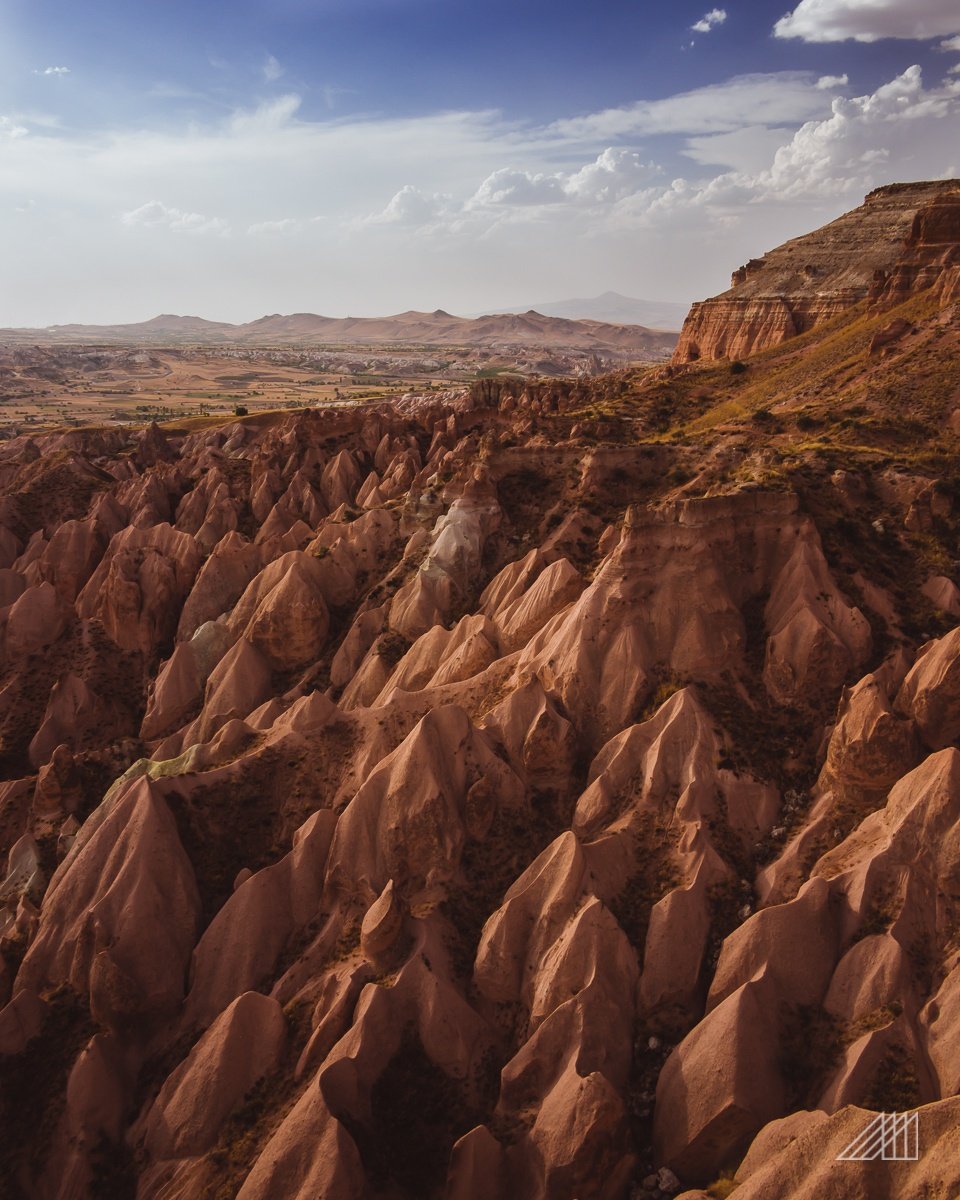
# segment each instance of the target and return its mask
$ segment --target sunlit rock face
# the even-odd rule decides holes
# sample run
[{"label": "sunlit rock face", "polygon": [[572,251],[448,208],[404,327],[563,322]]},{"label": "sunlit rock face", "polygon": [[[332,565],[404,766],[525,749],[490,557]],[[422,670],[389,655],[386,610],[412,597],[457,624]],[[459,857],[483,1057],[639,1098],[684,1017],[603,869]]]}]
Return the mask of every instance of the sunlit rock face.
[{"label": "sunlit rock face", "polygon": [[741,359],[794,337],[864,301],[904,299],[910,294],[938,284],[950,298],[956,293],[960,223],[960,185],[949,181],[880,187],[869,195],[862,206],[815,232],[795,239],[735,270],[728,292],[693,305],[685,322],[674,356],[674,363],[723,359]]}]

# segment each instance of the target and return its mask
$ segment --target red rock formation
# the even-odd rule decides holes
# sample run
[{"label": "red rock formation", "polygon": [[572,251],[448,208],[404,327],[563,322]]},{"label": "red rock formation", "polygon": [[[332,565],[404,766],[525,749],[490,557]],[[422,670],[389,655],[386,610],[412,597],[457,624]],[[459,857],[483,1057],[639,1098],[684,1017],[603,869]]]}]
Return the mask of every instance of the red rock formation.
[{"label": "red rock formation", "polygon": [[811,234],[792,240],[735,271],[729,292],[692,305],[672,360],[676,363],[722,359],[740,359],[790,339],[868,299],[890,302],[930,286],[952,287],[960,249],[960,191],[954,181],[891,185],[872,191],[862,206]]},{"label": "red rock formation", "polygon": [[672,1053],[662,1072],[657,1086],[657,1105],[654,1142],[658,1157],[682,1177],[693,1182],[709,1182],[719,1165],[742,1153],[760,1127],[783,1114],[786,1099],[777,1057],[780,1039],[778,994],[763,971],[728,996]]},{"label": "red rock formation", "polygon": [[[98,821],[88,822],[50,884],[37,932],[19,972],[16,987],[37,988],[65,983],[88,997],[91,1013],[108,1028],[125,1028],[130,1024],[171,1014],[183,996],[183,972],[195,935],[199,908],[193,871],[180,843],[173,818],[163,800],[143,780],[97,812]],[[152,925],[153,934],[145,941],[141,932]],[[158,912],[165,914],[162,922],[155,921]]]},{"label": "red rock formation", "polygon": [[77,598],[76,610],[80,617],[96,617],[116,644],[123,650],[137,650],[150,658],[173,635],[178,612],[189,591],[200,565],[200,551],[193,539],[164,523],[158,523],[146,528],[129,527],[114,536],[97,568]]},{"label": "red rock formation", "polygon": [[[781,353],[772,349],[713,401],[697,370],[524,385],[488,380],[469,392],[399,398],[391,405],[260,416],[194,431],[79,430],[0,443],[0,1049],[0,1178],[14,1200],[138,1195],[139,1200],[440,1200],[661,1200],[690,1186],[778,1200],[955,1193],[960,981],[957,953],[960,794],[956,454],[949,381],[960,357],[949,293],[956,229],[953,190],[930,202],[926,186],[878,192],[859,214],[816,235],[831,277],[797,266],[797,303],[757,307],[744,346],[837,311],[836,324]],[[919,1108],[925,1154],[915,1163],[833,1164],[872,1113]],[[842,378],[803,371],[818,336],[843,349]],[[803,241],[745,270],[742,290],[784,271]],[[864,286],[877,308],[845,325],[843,289]],[[897,240],[909,242],[887,279],[860,278]],[[748,413],[730,418],[733,389]],[[890,396],[910,406],[902,427]]]},{"label": "red rock formation", "polygon": [[199,1040],[183,1063],[170,1075],[143,1121],[143,1139],[151,1155],[159,1160],[193,1156],[212,1147],[223,1122],[259,1079],[276,1068],[285,1042],[287,1028],[278,1002],[255,992],[245,992],[229,1005]]},{"label": "red rock formation", "polygon": [[[838,1171],[837,1159],[877,1118],[877,1112],[850,1105],[830,1117],[821,1112],[803,1112],[770,1124],[756,1137],[736,1177],[741,1181],[736,1194],[746,1200],[778,1200],[785,1195],[801,1200],[813,1200],[826,1194],[841,1200],[858,1200],[868,1192],[878,1173],[875,1161],[848,1162]],[[925,1191],[941,1189],[948,1196],[960,1186],[960,1169],[953,1141],[960,1104],[955,1097],[921,1107],[917,1112],[919,1126],[924,1130],[923,1152],[914,1160],[887,1167],[898,1195],[921,1196]]]}]

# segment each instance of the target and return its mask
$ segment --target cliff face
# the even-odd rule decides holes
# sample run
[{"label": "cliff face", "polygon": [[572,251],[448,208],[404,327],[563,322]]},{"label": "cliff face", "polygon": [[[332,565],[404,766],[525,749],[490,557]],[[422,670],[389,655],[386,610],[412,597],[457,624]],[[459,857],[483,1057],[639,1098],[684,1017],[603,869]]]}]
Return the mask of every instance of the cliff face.
[{"label": "cliff face", "polygon": [[675,363],[743,357],[794,337],[865,299],[894,303],[914,292],[937,284],[953,294],[959,289],[957,266],[960,261],[960,185],[952,180],[886,186],[870,193],[863,205],[814,232],[789,242],[734,271],[729,291],[693,305],[686,320],[674,356]]},{"label": "cliff face", "polygon": [[937,286],[942,300],[948,303],[960,293],[960,187],[943,191],[916,213],[908,240],[900,257],[889,272],[878,270],[870,294],[872,299],[882,302],[898,303],[913,293]]}]

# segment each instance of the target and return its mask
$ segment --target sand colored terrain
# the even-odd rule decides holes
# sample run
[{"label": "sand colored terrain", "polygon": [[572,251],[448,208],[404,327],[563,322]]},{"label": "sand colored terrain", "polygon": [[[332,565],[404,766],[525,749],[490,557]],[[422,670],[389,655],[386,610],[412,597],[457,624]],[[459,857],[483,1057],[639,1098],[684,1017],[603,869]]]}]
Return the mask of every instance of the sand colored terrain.
[{"label": "sand colored terrain", "polygon": [[58,428],[110,424],[177,423],[186,418],[225,417],[240,407],[250,411],[363,402],[429,389],[442,391],[484,377],[564,376],[589,377],[626,364],[664,360],[674,348],[677,335],[599,323],[520,318],[490,318],[486,323],[455,318],[441,324],[449,336],[441,336],[424,313],[424,321],[360,322],[359,329],[373,331],[351,343],[352,323],[334,322],[336,335],[315,336],[310,321],[276,317],[246,327],[222,326],[230,335],[208,344],[201,331],[211,323],[192,318],[161,318],[130,327],[58,327],[54,330],[0,331],[0,438]]},{"label": "sand colored terrain", "polygon": [[26,432],[106,425],[142,425],[152,420],[174,426],[185,419],[228,418],[238,407],[265,412],[314,405],[348,404],[383,397],[401,391],[444,385],[439,362],[410,359],[371,363],[350,356],[329,358],[298,353],[164,348],[125,349],[101,345],[20,348],[0,345],[0,433],[7,438]]},{"label": "sand colored terrain", "polygon": [[[728,362],[669,365],[575,380],[481,380],[456,392],[161,426],[62,429],[0,445],[0,957],[0,1180],[16,1200],[515,1200],[686,1200],[953,1197],[959,1185],[957,1040],[960,1035],[960,543],[960,304],[939,277],[920,270],[732,371]],[[923,1154],[913,1162],[837,1162],[837,1156],[880,1112],[916,1111]]]}]

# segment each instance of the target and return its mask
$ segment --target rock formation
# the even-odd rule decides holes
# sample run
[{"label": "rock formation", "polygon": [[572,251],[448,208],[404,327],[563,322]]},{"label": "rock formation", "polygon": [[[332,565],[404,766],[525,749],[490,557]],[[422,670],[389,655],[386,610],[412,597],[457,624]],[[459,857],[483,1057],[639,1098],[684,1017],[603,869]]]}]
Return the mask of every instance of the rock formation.
[{"label": "rock formation", "polygon": [[[958,1193],[960,829],[960,432],[957,189],[934,183],[881,189],[858,211],[748,268],[733,297],[696,308],[686,331],[686,359],[767,349],[742,375],[706,363],[539,384],[484,380],[458,394],[405,396],[389,404],[249,416],[222,426],[73,431],[0,445],[0,1185],[13,1200],[527,1200],[718,1200],[947,1196]],[[880,1112],[917,1110],[925,1150],[918,1162],[835,1163]],[[809,336],[782,352],[777,342],[802,326]]]},{"label": "rock formation", "polygon": [[957,246],[960,235],[960,186],[954,180],[945,182],[889,185],[871,192],[860,207],[811,234],[800,236],[737,269],[726,293],[692,305],[674,354],[674,363],[720,359],[740,359],[794,337],[868,299],[890,301],[936,285],[948,300],[957,295],[960,277]]}]

